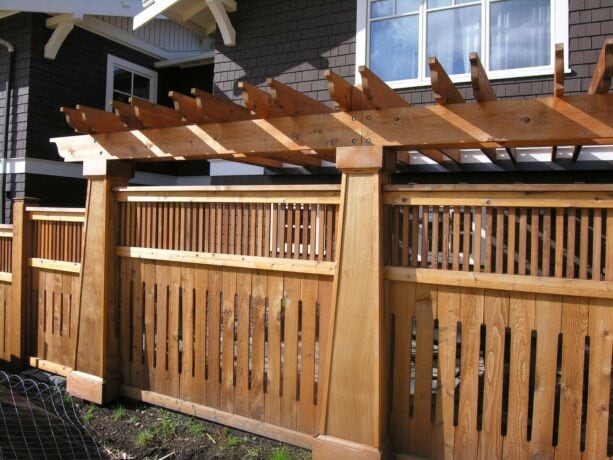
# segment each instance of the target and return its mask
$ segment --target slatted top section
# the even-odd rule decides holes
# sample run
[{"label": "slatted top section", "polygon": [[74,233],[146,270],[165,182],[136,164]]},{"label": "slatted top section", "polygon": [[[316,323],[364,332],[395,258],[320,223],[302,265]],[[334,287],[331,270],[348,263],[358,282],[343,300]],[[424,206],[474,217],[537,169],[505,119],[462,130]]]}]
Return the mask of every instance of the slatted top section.
[{"label": "slatted top section", "polygon": [[525,275],[603,281],[613,279],[613,268],[607,260],[611,251],[606,238],[613,226],[613,191],[612,187],[567,186],[556,192],[544,191],[542,186],[527,186],[493,188],[489,187],[448,186],[437,189],[430,186],[416,187],[386,186],[384,198],[390,231],[388,259],[391,265],[408,267],[515,275]]},{"label": "slatted top section", "polygon": [[[268,92],[244,82],[239,85],[244,97],[244,106],[194,88],[189,95],[171,91],[174,109],[153,104],[133,97],[129,104],[113,101],[113,113],[78,105],[74,108],[61,108],[69,125],[86,136],[53,139],[65,161],[86,161],[93,158],[147,160],[223,159],[271,168],[293,165],[314,168],[334,163],[336,147],[383,146],[396,149],[398,168],[412,166],[415,155],[450,171],[463,166],[467,160],[460,149],[478,149],[487,161],[500,169],[519,160],[518,147],[542,147],[573,146],[566,155],[572,164],[576,161],[585,145],[607,145],[613,143],[613,97],[609,93],[613,71],[613,38],[604,43],[587,96],[564,97],[564,52],[559,44],[555,50],[554,92],[551,97],[534,100],[498,101],[477,54],[470,52],[471,81],[475,103],[467,104],[437,59],[429,58],[435,106],[414,108],[366,67],[360,67],[361,85],[355,86],[329,70],[325,76],[335,110],[273,79],[267,80]],[[558,148],[552,148],[549,160],[554,163],[561,159]]]}]

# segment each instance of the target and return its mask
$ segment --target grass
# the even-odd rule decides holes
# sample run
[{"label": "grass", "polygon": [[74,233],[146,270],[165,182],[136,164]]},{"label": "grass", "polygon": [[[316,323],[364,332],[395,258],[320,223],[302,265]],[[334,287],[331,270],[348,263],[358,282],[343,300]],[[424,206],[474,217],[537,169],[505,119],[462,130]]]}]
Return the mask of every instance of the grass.
[{"label": "grass", "polygon": [[194,437],[201,437],[205,434],[205,430],[204,425],[198,422],[190,421],[186,424],[186,428],[189,434]]},{"label": "grass", "polygon": [[177,416],[169,412],[164,411],[161,420],[157,426],[160,432],[161,438],[169,438],[175,435],[180,424],[180,421]]},{"label": "grass", "polygon": [[128,411],[126,407],[122,405],[117,405],[113,410],[112,417],[114,421],[118,421],[122,420],[126,418],[128,414]]},{"label": "grass", "polygon": [[227,447],[234,448],[242,444],[244,441],[243,439],[230,433],[229,433],[226,438],[226,443]]},{"label": "grass", "polygon": [[93,404],[89,404],[87,407],[85,415],[83,417],[83,421],[87,423],[89,423],[92,421],[97,410],[97,406]]},{"label": "grass", "polygon": [[139,432],[136,438],[136,444],[142,447],[146,447],[154,440],[155,436],[155,430],[152,428],[148,428],[144,430]]},{"label": "grass", "polygon": [[274,450],[270,458],[270,460],[293,460],[293,457],[287,447],[282,447]]}]

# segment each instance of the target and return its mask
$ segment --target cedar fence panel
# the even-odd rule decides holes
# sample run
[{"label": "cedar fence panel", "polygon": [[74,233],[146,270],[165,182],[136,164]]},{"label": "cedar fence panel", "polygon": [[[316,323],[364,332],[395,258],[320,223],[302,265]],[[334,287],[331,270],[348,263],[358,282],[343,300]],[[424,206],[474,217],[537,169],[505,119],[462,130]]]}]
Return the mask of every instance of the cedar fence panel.
[{"label": "cedar fence panel", "polygon": [[609,283],[612,267],[608,262],[613,246],[605,237],[612,228],[613,203],[582,192],[579,186],[574,198],[533,191],[527,196],[509,190],[493,193],[462,190],[429,189],[427,197],[419,187],[412,192],[389,186],[384,198],[386,204],[389,296],[387,300],[391,317],[393,344],[393,364],[391,430],[395,451],[432,458],[516,458],[565,456],[603,459],[612,453],[609,445],[613,312]]}]

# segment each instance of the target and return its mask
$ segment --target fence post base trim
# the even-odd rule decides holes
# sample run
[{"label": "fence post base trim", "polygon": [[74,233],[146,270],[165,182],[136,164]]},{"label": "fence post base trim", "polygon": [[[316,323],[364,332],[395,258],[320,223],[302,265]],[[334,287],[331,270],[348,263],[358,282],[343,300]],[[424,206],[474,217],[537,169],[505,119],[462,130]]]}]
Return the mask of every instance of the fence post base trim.
[{"label": "fence post base trim", "polygon": [[389,458],[388,443],[386,443],[382,451],[374,447],[337,438],[331,436],[321,435],[313,439],[312,452],[314,460],[323,460],[345,458],[350,458],[353,460],[379,460],[385,458]]},{"label": "fence post base trim", "polygon": [[120,381],[119,375],[106,379],[93,375],[78,371],[73,371],[68,374],[67,381],[67,391],[73,396],[98,404],[105,404],[118,398]]}]

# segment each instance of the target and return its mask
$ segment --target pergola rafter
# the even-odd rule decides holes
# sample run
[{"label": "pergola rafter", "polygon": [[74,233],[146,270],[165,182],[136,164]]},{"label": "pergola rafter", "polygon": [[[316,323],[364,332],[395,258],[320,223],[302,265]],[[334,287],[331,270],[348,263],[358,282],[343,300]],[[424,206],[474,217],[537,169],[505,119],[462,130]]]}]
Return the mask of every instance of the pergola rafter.
[{"label": "pergola rafter", "polygon": [[278,169],[285,163],[308,167],[320,167],[323,161],[334,162],[336,148],[351,146],[383,146],[396,150],[398,163],[410,164],[409,150],[414,150],[442,165],[462,164],[461,149],[481,149],[492,162],[498,162],[495,148],[505,148],[513,161],[517,160],[516,147],[533,147],[569,145],[605,145],[613,143],[613,95],[607,95],[613,72],[613,40],[606,40],[587,96],[563,96],[563,48],[557,47],[553,97],[528,100],[498,100],[477,53],[470,53],[471,83],[476,103],[467,103],[436,58],[429,59],[432,78],[432,88],[437,105],[415,108],[366,67],[359,68],[363,84],[357,87],[331,71],[325,73],[331,98],[338,106],[338,112],[276,80],[268,79],[269,92],[241,82],[245,106],[197,89],[192,89],[192,96],[170,91],[175,110],[132,97],[129,104],[113,101],[114,113],[80,106],[75,109],[61,108],[68,123],[82,135],[53,139],[65,161],[87,161],[97,159],[153,160],[224,159]]}]

